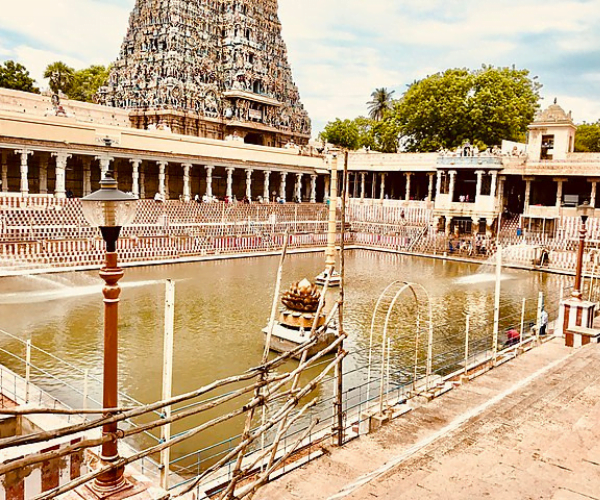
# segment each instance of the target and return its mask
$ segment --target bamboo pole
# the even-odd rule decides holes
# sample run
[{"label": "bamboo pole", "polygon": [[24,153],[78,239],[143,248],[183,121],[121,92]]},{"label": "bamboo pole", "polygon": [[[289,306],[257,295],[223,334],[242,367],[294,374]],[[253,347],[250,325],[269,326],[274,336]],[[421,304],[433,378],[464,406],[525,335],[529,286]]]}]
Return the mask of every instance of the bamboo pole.
[{"label": "bamboo pole", "polygon": [[468,370],[469,352],[470,342],[469,344],[470,332],[470,315],[467,315],[466,319],[465,334],[465,362],[464,375],[468,377]]},{"label": "bamboo pole", "polygon": [[496,253],[496,268],[494,304],[494,312],[493,335],[492,359],[494,365],[496,362],[498,348],[499,326],[500,303],[501,283],[502,261],[502,247],[498,245]]},{"label": "bamboo pole", "polygon": [[519,343],[520,345],[523,341],[523,337],[524,323],[525,314],[526,300],[527,299],[523,298],[522,303],[521,320],[520,324]]},{"label": "bamboo pole", "polygon": [[[164,331],[162,397],[163,400],[170,400],[172,396],[173,361],[174,341],[174,317],[175,295],[175,282],[169,279],[166,281],[165,300],[165,327]],[[161,463],[160,480],[161,486],[164,490],[168,490],[169,484],[170,448],[167,448],[161,452],[160,459]],[[171,437],[171,425],[167,424],[161,427],[161,441],[168,442]],[[166,406],[164,409],[164,415],[166,419],[171,417],[172,406]]]},{"label": "bamboo pole", "polygon": [[27,339],[26,344],[26,374],[25,381],[26,379],[25,396],[25,403],[29,403],[30,388],[31,366],[31,339]]}]

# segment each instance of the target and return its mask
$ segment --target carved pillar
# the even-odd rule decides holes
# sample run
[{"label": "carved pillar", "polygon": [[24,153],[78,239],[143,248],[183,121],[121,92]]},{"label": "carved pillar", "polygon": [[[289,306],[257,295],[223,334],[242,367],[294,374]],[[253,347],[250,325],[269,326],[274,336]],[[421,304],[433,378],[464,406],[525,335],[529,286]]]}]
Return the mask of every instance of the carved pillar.
[{"label": "carved pillar", "polygon": [[365,199],[366,179],[366,174],[365,172],[361,172],[360,174],[361,178],[361,195],[360,193],[361,200],[364,200]]},{"label": "carved pillar", "polygon": [[450,175],[449,190],[449,194],[450,202],[452,202],[454,198],[454,193],[456,181],[457,171],[452,170],[447,173]]},{"label": "carved pillar", "polygon": [[434,182],[434,178],[435,174],[433,173],[428,173],[429,180],[427,201],[430,202],[432,201],[433,197]]},{"label": "carved pillar", "polygon": [[294,201],[301,201],[302,199],[302,178],[303,174],[300,173],[296,174],[295,192],[295,196],[296,200]]},{"label": "carved pillar", "polygon": [[442,173],[443,172],[439,171],[437,173],[436,192],[436,198],[440,198],[439,197],[441,193]]},{"label": "carved pillar", "polygon": [[39,194],[48,194],[48,180],[47,173],[48,169],[49,155],[44,153],[39,156]]},{"label": "carved pillar", "polygon": [[143,163],[142,163],[140,167],[140,199],[144,199],[146,198],[145,187],[145,167]]},{"label": "carved pillar", "polygon": [[169,174],[169,165],[167,162],[165,165],[165,173],[164,190],[164,194],[165,200],[169,200],[170,198]]},{"label": "carved pillar", "polygon": [[473,216],[471,217],[472,221],[472,231],[473,235],[474,235],[478,234],[479,230],[479,217],[475,216]]},{"label": "carved pillar", "polygon": [[3,150],[1,154],[1,172],[2,188],[2,192],[8,192],[8,158],[7,151]]},{"label": "carved pillar", "polygon": [[[354,198],[358,198],[358,192],[359,188],[358,181],[358,175],[360,175],[356,172],[354,172],[353,174],[352,172],[353,182],[353,188],[352,197]],[[350,175],[350,174],[351,173],[347,174]]]},{"label": "carved pillar", "polygon": [[158,191],[161,196],[166,199],[165,193],[166,173],[167,162],[163,161],[157,162],[159,168],[158,181]]},{"label": "carved pillar", "polygon": [[245,195],[248,200],[252,200],[252,176],[253,170],[251,169],[247,169],[245,170],[246,174],[246,191]]},{"label": "carved pillar", "polygon": [[29,155],[33,155],[33,151],[25,149],[15,150],[15,154],[20,155],[20,191],[22,195],[26,195],[29,193],[28,178],[28,159]]},{"label": "carved pillar", "polygon": [[380,199],[383,200],[385,196],[385,178],[387,174],[385,173],[381,173],[380,176],[381,180],[380,191]]},{"label": "carved pillar", "polygon": [[497,180],[498,172],[496,171],[492,171],[490,172],[491,178],[491,183],[490,196],[495,197],[496,195],[497,184]]},{"label": "carved pillar", "polygon": [[206,176],[206,189],[205,194],[209,199],[213,197],[212,182],[212,175],[214,168],[213,166],[205,166]]},{"label": "carved pillar", "polygon": [[192,165],[190,164],[183,164],[183,191],[182,200],[185,202],[189,202],[191,199],[191,193],[190,176]]},{"label": "carved pillar", "polygon": [[445,233],[446,237],[449,237],[451,233],[451,227],[452,217],[446,216],[445,229]]},{"label": "carved pillar", "polygon": [[143,160],[139,159],[131,159],[130,162],[132,166],[132,193],[134,197],[140,198],[140,166]]},{"label": "carved pillar", "polygon": [[493,236],[493,223],[494,225],[495,218],[491,217],[487,217],[486,220],[486,236],[490,238]]},{"label": "carved pillar", "polygon": [[286,181],[287,173],[285,172],[281,172],[280,175],[280,182],[279,197],[284,201],[286,201]]},{"label": "carved pillar", "polygon": [[103,179],[110,168],[110,164],[113,159],[113,158],[109,156],[104,155],[102,156],[97,156],[95,159],[99,161],[101,173],[101,179]]},{"label": "carved pillar", "polygon": [[559,178],[558,179],[554,179],[557,183],[556,205],[556,208],[560,209],[561,205],[562,205],[563,189],[563,183],[566,179]]},{"label": "carved pillar", "polygon": [[55,191],[54,196],[57,198],[66,198],[66,172],[67,162],[71,155],[66,153],[53,153],[52,156],[54,156],[56,161],[55,180]]},{"label": "carved pillar", "polygon": [[591,184],[592,184],[590,198],[590,206],[595,208],[596,204],[597,185],[597,181],[592,181]]},{"label": "carved pillar", "polygon": [[527,213],[530,204],[531,186],[531,178],[525,178],[525,187],[524,208],[524,213]]},{"label": "carved pillar", "polygon": [[324,187],[324,198],[322,199],[326,200],[330,199],[330,177],[328,174],[325,178]]},{"label": "carved pillar", "polygon": [[405,173],[405,178],[406,176],[405,183],[405,201],[409,201],[410,199],[411,179],[412,173]]},{"label": "carved pillar", "polygon": [[233,197],[233,176],[234,168],[230,167],[229,166],[226,170],[227,176],[227,180],[226,195],[229,199],[231,201]]},{"label": "carved pillar", "polygon": [[475,172],[475,173],[477,177],[476,190],[476,199],[478,199],[481,195],[483,174],[486,172],[479,170]]},{"label": "carved pillar", "polygon": [[310,202],[312,203],[316,203],[316,193],[317,175],[315,174],[311,174],[311,187]]},{"label": "carved pillar", "polygon": [[87,195],[91,194],[92,190],[91,185],[91,164],[92,158],[89,156],[84,156],[82,161],[83,163],[83,181],[82,190],[83,196],[87,196]]},{"label": "carved pillar", "polygon": [[497,197],[499,205],[499,210],[503,212],[504,206],[504,190],[506,178],[505,176],[499,176],[498,179],[498,193]]},{"label": "carved pillar", "polygon": [[266,170],[262,173],[264,174],[263,189],[263,198],[265,202],[269,202],[270,200],[270,177],[271,171],[267,170]]}]

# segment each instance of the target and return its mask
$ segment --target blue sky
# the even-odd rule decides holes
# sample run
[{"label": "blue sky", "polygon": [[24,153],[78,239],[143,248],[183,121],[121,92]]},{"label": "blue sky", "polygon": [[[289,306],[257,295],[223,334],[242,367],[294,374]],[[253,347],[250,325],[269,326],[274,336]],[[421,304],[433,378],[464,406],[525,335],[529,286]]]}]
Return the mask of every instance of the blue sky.
[{"label": "blue sky", "polygon": [[[317,134],[328,120],[336,118],[351,118],[365,113],[370,94],[377,86],[395,89],[397,98],[412,81],[451,67],[477,68],[482,64],[527,68],[544,85],[542,106],[550,104],[555,97],[566,110],[572,110],[576,122],[600,120],[600,0],[393,0],[279,0],[280,17],[292,67],[302,98],[313,120],[313,134]],[[43,89],[48,84],[41,79],[44,67],[55,60],[63,60],[76,68],[112,62],[118,53],[134,0],[4,0],[0,20],[0,60],[15,59],[27,67]]]}]

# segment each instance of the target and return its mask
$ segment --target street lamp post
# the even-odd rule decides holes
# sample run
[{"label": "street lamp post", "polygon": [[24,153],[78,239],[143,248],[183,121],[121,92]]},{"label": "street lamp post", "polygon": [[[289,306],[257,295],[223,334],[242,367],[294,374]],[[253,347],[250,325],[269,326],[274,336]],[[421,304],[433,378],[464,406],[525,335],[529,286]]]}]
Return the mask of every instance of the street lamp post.
[{"label": "street lamp post", "polygon": [[576,272],[574,288],[572,292],[572,297],[578,300],[582,300],[582,292],[581,287],[584,249],[585,247],[585,240],[587,232],[586,223],[588,218],[594,214],[594,207],[590,206],[588,201],[585,202],[577,207],[577,213],[581,218],[581,223],[579,235],[579,244],[577,257]]},{"label": "street lamp post", "polygon": [[[118,190],[116,182],[108,172],[100,183],[101,189],[81,199],[84,216],[90,224],[99,228],[106,245],[105,263],[99,274],[106,284],[103,288],[104,304],[104,359],[103,382],[103,408],[108,409],[118,409],[118,307],[120,292],[119,281],[123,276],[123,270],[118,267],[116,245],[122,227],[130,223],[135,216],[137,198]],[[124,479],[124,467],[117,467],[97,477],[91,487],[92,491],[102,498],[133,487]],[[102,443],[101,460],[102,465],[114,465],[119,459],[117,432],[118,433],[117,423],[103,425],[103,436],[110,436],[112,440]],[[104,416],[110,416],[115,412],[109,411]]]}]

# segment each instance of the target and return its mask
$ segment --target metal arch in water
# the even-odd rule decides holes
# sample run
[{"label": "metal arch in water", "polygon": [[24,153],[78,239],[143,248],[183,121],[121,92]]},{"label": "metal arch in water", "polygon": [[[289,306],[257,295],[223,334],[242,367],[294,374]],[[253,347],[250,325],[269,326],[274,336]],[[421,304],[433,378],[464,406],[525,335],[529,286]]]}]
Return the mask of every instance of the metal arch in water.
[{"label": "metal arch in water", "polygon": [[370,330],[369,345],[368,365],[367,386],[367,396],[366,401],[368,406],[370,399],[370,384],[371,380],[372,358],[372,349],[374,330],[376,318],[376,315],[380,305],[388,291],[395,285],[406,282],[400,280],[395,280],[386,287],[380,295],[374,308],[373,311]]},{"label": "metal arch in water", "polygon": [[[420,332],[420,313],[421,309],[419,299],[415,289],[416,286],[425,293],[428,302],[429,322],[428,349],[426,371],[426,388],[429,389],[430,376],[432,371],[433,335],[432,304],[430,296],[426,289],[421,284],[403,281],[395,281],[390,286],[401,282],[405,285],[396,293],[388,309],[385,322],[382,343],[382,367],[385,366],[385,348],[387,337],[387,331],[391,314],[398,299],[408,288],[411,291],[417,307],[417,330],[415,336],[415,363],[413,383],[413,389],[416,384],[418,366],[418,352]],[[380,412],[383,413],[384,387],[384,378],[382,374],[380,386]]]}]

